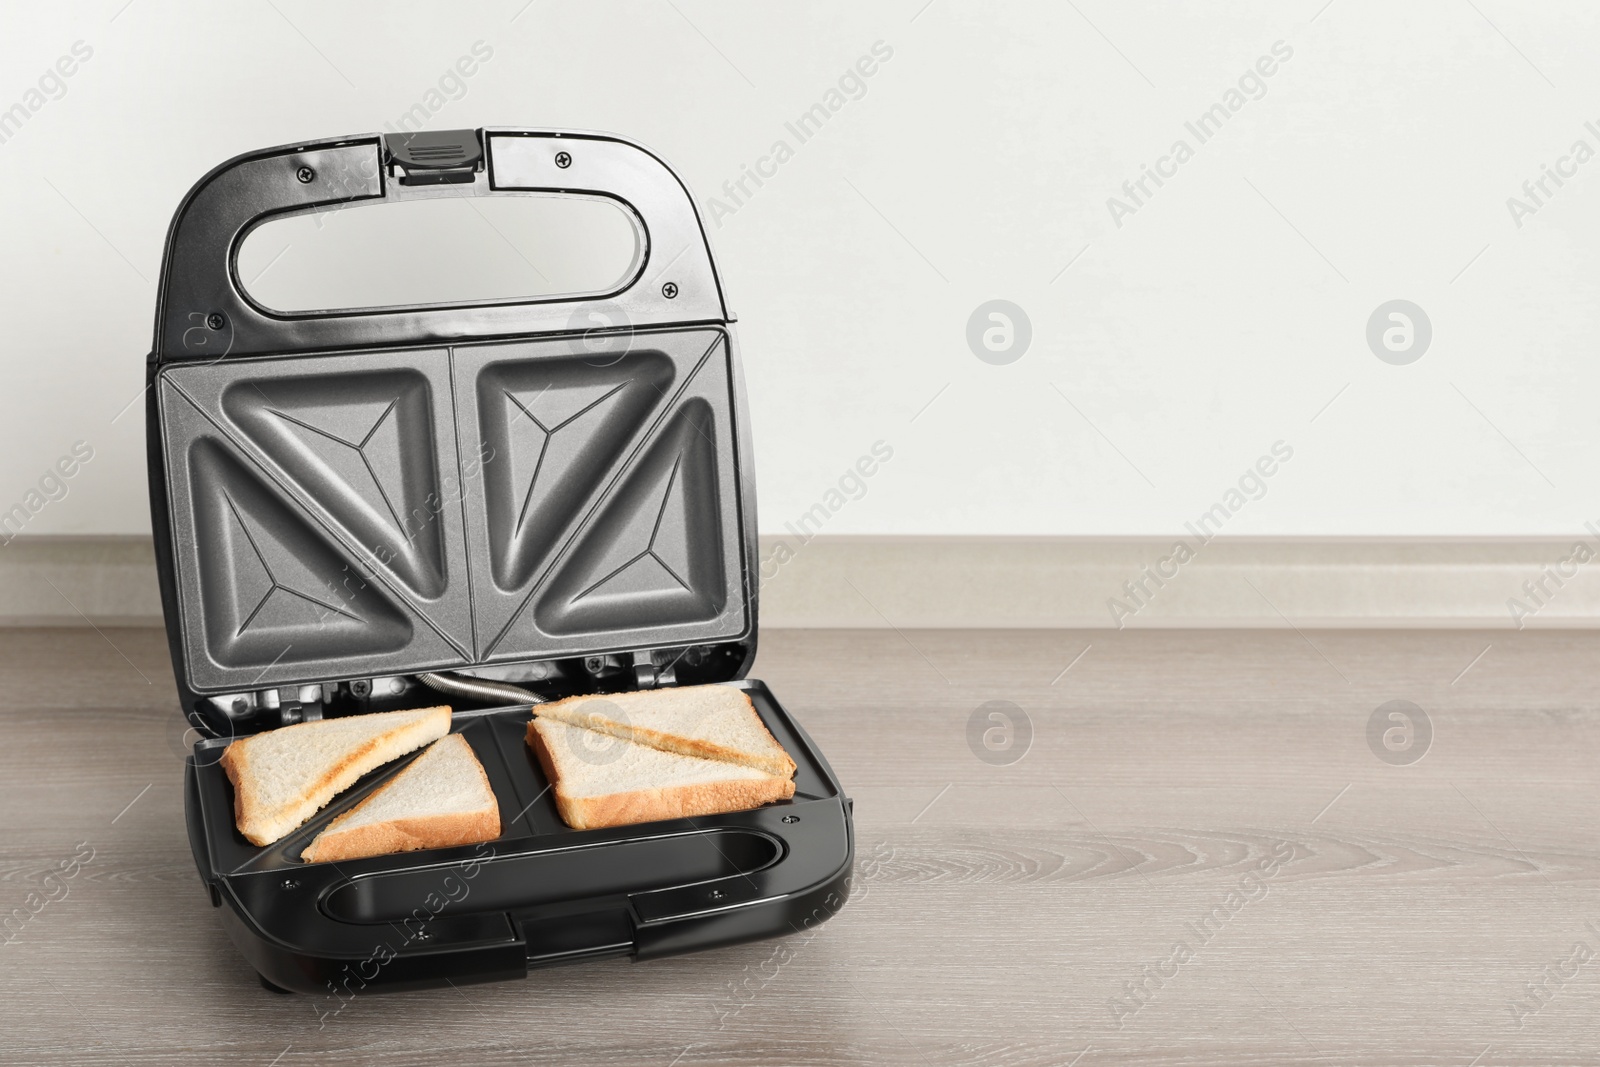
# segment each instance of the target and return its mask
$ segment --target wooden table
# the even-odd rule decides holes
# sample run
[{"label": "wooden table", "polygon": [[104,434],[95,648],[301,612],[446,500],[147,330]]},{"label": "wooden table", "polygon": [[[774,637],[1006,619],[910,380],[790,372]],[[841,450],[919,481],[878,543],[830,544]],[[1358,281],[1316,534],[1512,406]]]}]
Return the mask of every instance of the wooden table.
[{"label": "wooden table", "polygon": [[[21,906],[63,858],[94,852],[66,889],[0,944],[0,1063],[458,1064],[577,1063],[651,1065],[877,1062],[1007,1064],[1536,1064],[1600,1062],[1600,790],[1600,704],[1593,685],[1600,635],[1588,633],[1376,632],[768,632],[757,669],[825,749],[856,804],[858,897],[816,933],[638,965],[617,961],[537,972],[522,982],[359,998],[320,1029],[314,999],[266,993],[226,939],[195,875],[184,836],[177,718],[162,635],[150,629],[0,632],[0,914]],[[1396,699],[1424,708],[1433,733],[1425,759],[1402,766],[1423,742],[1414,711],[1410,750],[1399,751],[1406,724],[1383,713],[1375,745],[1367,737],[1373,712]],[[970,746],[972,714],[991,700],[1012,701],[1011,730],[984,710]]]}]

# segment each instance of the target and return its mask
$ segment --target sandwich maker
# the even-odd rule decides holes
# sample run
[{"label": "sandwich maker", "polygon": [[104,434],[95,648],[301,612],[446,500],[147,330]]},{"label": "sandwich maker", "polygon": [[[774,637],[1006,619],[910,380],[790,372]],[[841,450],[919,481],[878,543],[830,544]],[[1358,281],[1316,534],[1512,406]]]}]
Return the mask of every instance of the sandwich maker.
[{"label": "sandwich maker", "polygon": [[[684,182],[650,151],[618,137],[574,131],[491,129],[346,137],[243,154],[205,175],[178,206],[164,249],[146,397],[150,501],[166,628],[183,715],[200,735],[185,763],[185,818],[196,867],[232,939],[268,989],[334,995],[521,976],[531,967],[614,956],[648,958],[790,933],[827,919],[848,897],[854,849],[851,805],[820,750],[762,682],[745,678],[756,652],[758,565],[750,435],[737,345],[703,225]],[[264,220],[421,198],[529,196],[599,197],[623,209],[636,234],[634,261],[618,288],[579,296],[288,313],[261,306],[241,286],[236,259],[242,239]],[[327,823],[405,766],[405,758],[369,774],[299,829],[266,848],[253,846],[236,831],[231,787],[218,761],[231,739],[299,722],[444,703],[481,762],[496,793],[504,832],[493,842],[332,863],[302,863],[299,852]],[[798,766],[794,799],[750,811],[580,832],[566,827],[523,733],[536,699],[698,684],[738,686]]]}]

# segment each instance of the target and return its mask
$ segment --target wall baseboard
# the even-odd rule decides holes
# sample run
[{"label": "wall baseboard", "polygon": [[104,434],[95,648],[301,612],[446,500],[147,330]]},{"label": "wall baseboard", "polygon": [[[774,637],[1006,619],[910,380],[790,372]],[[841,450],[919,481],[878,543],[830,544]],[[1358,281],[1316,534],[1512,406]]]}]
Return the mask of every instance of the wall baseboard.
[{"label": "wall baseboard", "polygon": [[[763,623],[801,627],[1160,628],[1413,628],[1600,627],[1600,561],[1564,577],[1555,568],[1572,554],[1575,539],[1467,540],[1255,538],[1215,539],[1181,564],[1173,557],[1174,538],[818,538],[793,550],[793,558],[779,566],[782,551],[764,541]],[[1519,598],[1529,611],[1514,614],[1510,600]]]},{"label": "wall baseboard", "polygon": [[0,547],[0,626],[160,626],[162,614],[152,541],[149,537],[15,537]]},{"label": "wall baseboard", "polygon": [[[1344,627],[1556,628],[1600,626],[1600,565],[1575,560],[1576,539],[1488,540],[1217,538],[1180,565],[1171,559],[1172,539],[986,538],[820,536],[803,544],[775,537],[762,539],[761,621],[765,627],[939,628]],[[160,611],[151,541],[142,537],[71,538],[18,537],[0,549],[0,626],[159,625]]]}]

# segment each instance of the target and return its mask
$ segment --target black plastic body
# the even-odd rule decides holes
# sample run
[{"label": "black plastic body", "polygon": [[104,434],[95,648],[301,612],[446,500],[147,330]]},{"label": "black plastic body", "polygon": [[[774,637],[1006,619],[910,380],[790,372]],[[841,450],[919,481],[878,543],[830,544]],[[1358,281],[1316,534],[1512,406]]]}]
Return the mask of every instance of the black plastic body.
[{"label": "black plastic body", "polygon": [[[763,683],[745,679],[755,654],[758,566],[750,440],[737,346],[699,214],[681,181],[647,150],[612,136],[564,131],[462,130],[461,160],[406,155],[418,147],[370,135],[263,150],[227,162],[197,184],[175,214],[159,284],[155,343],[148,362],[147,435],[152,523],[164,610],[182,714],[205,734],[186,765],[185,814],[196,867],[234,942],[267,984],[280,989],[346,999],[354,993],[523,976],[530,967],[616,956],[643,959],[801,931],[831,916],[848,898],[854,850],[850,803],[821,753]],[[694,403],[713,417],[684,448],[705,446],[720,525],[684,525],[715,535],[719,548],[707,581],[731,607],[682,627],[645,618],[655,601],[640,597],[640,620],[614,609],[590,648],[568,643],[523,658],[544,673],[543,695],[617,691],[655,684],[727,684],[744,689],[772,733],[798,763],[794,799],[747,812],[578,832],[561,823],[541,769],[524,742],[529,707],[457,707],[452,727],[473,745],[500,802],[503,833],[494,842],[332,864],[303,864],[299,852],[322,827],[410,762],[398,760],[367,776],[294,833],[264,849],[252,845],[236,831],[231,788],[217,761],[230,739],[294,721],[441,702],[414,681],[422,671],[527,666],[481,635],[476,614],[453,642],[455,663],[408,643],[373,655],[221,665],[203,658],[217,647],[196,619],[226,597],[195,595],[197,578],[239,586],[238,553],[195,533],[204,484],[189,477],[190,454],[227,452],[231,480],[210,483],[248,533],[233,496],[246,489],[318,517],[330,550],[357,565],[361,546],[229,425],[225,404],[207,405],[203,395],[259,368],[268,388],[300,367],[344,367],[427,376],[432,395],[463,390],[455,371],[487,346],[523,346],[530,360],[574,361],[574,307],[616,311],[629,340],[662,360],[688,337],[713,339],[698,363],[680,353],[674,366],[716,371]],[[268,216],[335,209],[356,201],[510,193],[611,196],[636,216],[643,245],[636,271],[618,291],[584,298],[283,315],[255,305],[239,286],[234,259],[243,235]],[[563,553],[596,527],[605,533],[610,494],[656,455],[656,442],[682,421],[668,408],[639,423],[637,445],[606,469],[607,484],[574,520]],[[386,704],[369,695],[377,678],[400,679]],[[438,414],[479,416],[454,400]]]},{"label": "black plastic body", "polygon": [[616,956],[649,958],[799,932],[827,919],[848,899],[854,850],[851,810],[833,773],[810,739],[759,681],[733,683],[746,691],[768,727],[798,763],[794,799],[751,811],[601,830],[572,831],[561,822],[540,767],[523,740],[531,711],[526,706],[457,713],[452,727],[471,742],[500,799],[504,831],[494,843],[332,864],[300,863],[298,853],[345,804],[356,802],[408,763],[405,759],[375,772],[295,833],[262,850],[246,842],[234,827],[229,784],[217,762],[224,740],[200,742],[185,771],[188,830],[197,865],[235,945],[265,979],[284,990],[344,998],[367,989],[397,989],[523,976],[528,968]]}]

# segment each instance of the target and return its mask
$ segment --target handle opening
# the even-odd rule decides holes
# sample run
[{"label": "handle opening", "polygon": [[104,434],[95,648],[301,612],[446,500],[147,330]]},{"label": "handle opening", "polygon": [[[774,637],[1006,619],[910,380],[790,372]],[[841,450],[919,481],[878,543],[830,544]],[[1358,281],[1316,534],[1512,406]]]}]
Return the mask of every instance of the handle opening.
[{"label": "handle opening", "polygon": [[638,270],[646,245],[640,222],[616,201],[604,197],[507,193],[484,197],[435,197],[383,202],[356,202],[335,210],[273,217],[252,229],[241,242],[235,267],[240,285],[252,301],[275,315],[296,315],[398,307],[470,305],[532,300],[591,299],[617,292]]}]

